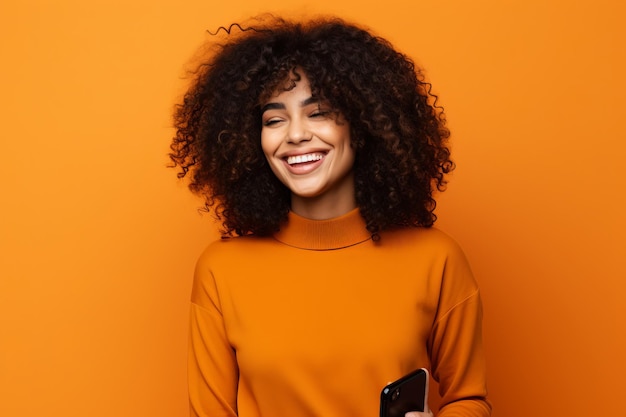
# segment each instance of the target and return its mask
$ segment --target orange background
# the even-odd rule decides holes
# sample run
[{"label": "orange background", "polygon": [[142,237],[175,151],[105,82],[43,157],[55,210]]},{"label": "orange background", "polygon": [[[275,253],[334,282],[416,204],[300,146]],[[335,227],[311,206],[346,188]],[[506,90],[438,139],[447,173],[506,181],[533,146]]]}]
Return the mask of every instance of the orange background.
[{"label": "orange background", "polygon": [[454,236],[466,250],[483,290],[490,387],[496,417],[623,415],[626,304],[625,141],[625,10],[622,2],[602,0],[381,1],[369,6],[361,1],[291,1],[289,6],[269,7],[256,1],[4,0],[0,6],[1,193],[0,240],[0,415],[10,417],[60,416],[69,417],[182,416],[187,414],[185,370],[188,299],[194,262],[202,248],[217,235],[210,216],[197,214],[198,201],[165,165],[171,131],[170,110],[184,88],[183,67],[210,30],[259,12],[335,13],[368,26],[423,64],[448,114],[458,168],[440,201],[438,226]]}]

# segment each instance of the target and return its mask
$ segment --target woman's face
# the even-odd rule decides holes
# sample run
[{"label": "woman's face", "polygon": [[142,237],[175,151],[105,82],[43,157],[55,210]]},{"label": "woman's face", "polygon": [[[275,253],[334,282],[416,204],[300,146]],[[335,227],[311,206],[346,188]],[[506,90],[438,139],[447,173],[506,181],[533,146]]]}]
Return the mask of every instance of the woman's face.
[{"label": "woman's face", "polygon": [[292,191],[292,210],[298,214],[313,218],[327,218],[341,215],[356,207],[354,199],[354,182],[352,169],[354,164],[355,153],[350,144],[350,126],[341,115],[337,115],[328,104],[312,97],[308,78],[301,73],[301,79],[297,81],[294,88],[288,91],[278,90],[262,107],[262,129],[261,140],[262,148],[272,170],[279,180]]}]

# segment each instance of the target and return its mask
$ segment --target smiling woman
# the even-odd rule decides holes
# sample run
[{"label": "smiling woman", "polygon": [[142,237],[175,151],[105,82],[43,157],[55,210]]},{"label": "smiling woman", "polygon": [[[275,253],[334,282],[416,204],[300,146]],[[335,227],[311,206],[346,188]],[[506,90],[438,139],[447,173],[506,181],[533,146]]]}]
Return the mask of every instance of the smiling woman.
[{"label": "smiling woman", "polygon": [[[206,197],[206,207],[221,216],[225,238],[210,245],[197,261],[190,318],[189,390],[192,416],[377,416],[380,391],[387,383],[420,368],[427,368],[439,383],[441,398],[440,416],[467,415],[482,417],[490,415],[491,407],[487,398],[481,334],[482,309],[479,291],[462,251],[450,237],[431,227],[435,221],[433,192],[444,189],[446,173],[453,170],[442,109],[434,107],[429,87],[412,61],[381,38],[336,18],[296,23],[272,19],[220,32],[219,46],[200,63],[197,75],[175,115],[177,134],[171,146],[171,157],[183,177],[191,173],[190,188]],[[417,416],[433,416],[429,408],[405,411]]]},{"label": "smiling woman", "polygon": [[321,103],[318,99],[311,96],[309,81],[306,75],[298,75],[297,70],[292,74],[295,80],[290,78],[286,89],[279,89],[262,108],[263,120],[261,139],[263,151],[274,174],[291,192],[291,209],[294,213],[313,219],[328,219],[342,215],[356,207],[353,170],[355,152],[350,143],[350,127],[341,114],[337,114],[328,103]]},{"label": "smiling woman", "polygon": [[175,115],[177,134],[172,144],[172,161],[182,168],[179,177],[191,173],[190,189],[206,197],[207,208],[213,208],[221,219],[226,235],[270,235],[278,231],[291,209],[291,192],[274,174],[261,150],[262,110],[275,110],[276,104],[268,106],[275,95],[296,87],[298,78],[306,75],[312,99],[327,106],[338,123],[349,123],[350,145],[355,153],[354,172],[355,198],[368,230],[375,236],[384,229],[400,226],[430,226],[435,222],[433,190],[443,190],[446,183],[445,175],[454,168],[446,142],[449,135],[441,108],[435,108],[429,85],[411,60],[395,50],[383,39],[355,26],[347,25],[335,19],[296,23],[273,19],[256,20],[243,30],[237,25],[218,33],[208,55],[199,63],[195,79]]}]

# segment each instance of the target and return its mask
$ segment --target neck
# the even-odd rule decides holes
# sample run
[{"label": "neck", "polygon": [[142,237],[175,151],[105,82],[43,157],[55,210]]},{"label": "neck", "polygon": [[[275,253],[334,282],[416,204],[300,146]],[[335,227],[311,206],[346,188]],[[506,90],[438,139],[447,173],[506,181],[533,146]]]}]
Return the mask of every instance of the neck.
[{"label": "neck", "polygon": [[342,190],[330,190],[318,196],[312,197],[305,197],[296,195],[292,193],[291,198],[291,211],[298,215],[309,219],[318,220],[324,220],[339,217],[357,208],[356,202],[353,191],[348,193]]},{"label": "neck", "polygon": [[357,207],[354,197],[346,198],[334,199],[313,197],[309,198],[304,198],[292,195],[291,202],[291,211],[303,217],[315,220],[324,220],[339,217],[349,212]]}]

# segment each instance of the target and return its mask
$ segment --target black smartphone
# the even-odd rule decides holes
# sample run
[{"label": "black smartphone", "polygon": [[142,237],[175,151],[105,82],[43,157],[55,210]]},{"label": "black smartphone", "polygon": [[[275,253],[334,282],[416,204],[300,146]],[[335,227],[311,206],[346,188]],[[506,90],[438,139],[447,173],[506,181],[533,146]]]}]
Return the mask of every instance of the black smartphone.
[{"label": "black smartphone", "polygon": [[427,369],[421,368],[391,383],[384,387],[381,393],[380,408],[380,417],[404,417],[405,413],[412,411],[425,411],[427,406],[429,375]]}]

